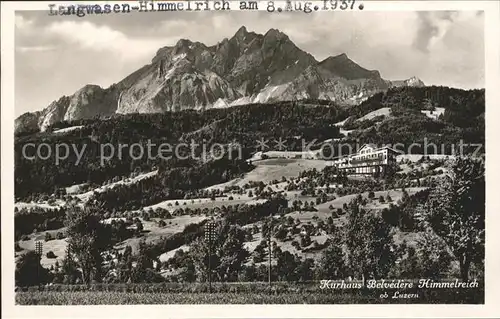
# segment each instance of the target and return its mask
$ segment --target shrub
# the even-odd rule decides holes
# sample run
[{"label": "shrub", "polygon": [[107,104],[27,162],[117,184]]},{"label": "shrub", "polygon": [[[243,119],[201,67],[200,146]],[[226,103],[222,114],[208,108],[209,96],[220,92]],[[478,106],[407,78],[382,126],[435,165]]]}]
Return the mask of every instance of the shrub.
[{"label": "shrub", "polygon": [[306,236],[302,236],[300,244],[303,248],[304,247],[309,246],[311,243],[311,239],[309,235],[304,235]]},{"label": "shrub", "polygon": [[53,259],[58,257],[54,254],[54,253],[53,251],[50,251],[46,253],[46,257],[50,259]]},{"label": "shrub", "polygon": [[380,194],[379,201],[381,203],[385,203],[385,200],[383,196],[381,195]]},{"label": "shrub", "polygon": [[46,232],[45,235],[45,240],[46,242],[52,240],[53,240],[53,239],[52,235],[48,232]]}]

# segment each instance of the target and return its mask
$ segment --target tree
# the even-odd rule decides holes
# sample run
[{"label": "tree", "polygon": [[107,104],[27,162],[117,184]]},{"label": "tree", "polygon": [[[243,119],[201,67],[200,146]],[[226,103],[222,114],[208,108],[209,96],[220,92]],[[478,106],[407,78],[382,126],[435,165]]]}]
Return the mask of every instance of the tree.
[{"label": "tree", "polygon": [[281,226],[280,226],[276,232],[275,235],[276,239],[282,241],[286,238],[287,234],[285,227]]},{"label": "tree", "polygon": [[118,260],[117,270],[118,274],[118,281],[121,282],[127,282],[131,277],[133,268],[132,265],[132,250],[131,246],[127,245],[124,250],[123,254]]},{"label": "tree", "polygon": [[27,253],[22,255],[16,263],[15,276],[15,281],[16,285],[21,286],[31,286],[45,283],[49,281],[49,271],[43,267],[40,263],[40,256],[33,251],[28,251]]},{"label": "tree", "polygon": [[50,259],[53,259],[58,257],[54,254],[54,253],[53,251],[50,251],[46,253],[46,257]]},{"label": "tree", "polygon": [[266,253],[265,248],[266,246],[265,241],[260,243],[256,246],[256,247],[253,252],[253,259],[255,263],[258,263],[263,261]]},{"label": "tree", "polygon": [[431,231],[427,231],[419,238],[414,246],[408,246],[404,241],[398,248],[397,253],[399,256],[399,261],[392,270],[390,277],[395,278],[418,278],[441,279],[448,277],[449,269],[452,259],[443,240],[436,235]]},{"label": "tree", "polygon": [[451,257],[447,250],[446,246],[440,238],[430,232],[426,232],[422,237],[418,239],[416,247],[420,270],[419,278],[425,278],[438,279],[447,277],[451,261]]},{"label": "tree", "polygon": [[398,170],[398,166],[396,163],[390,162],[389,164],[385,166],[380,177],[384,178],[386,181],[386,182],[390,184],[391,183],[394,181],[396,173]]},{"label": "tree", "polygon": [[190,258],[186,258],[184,263],[184,267],[183,271],[180,274],[180,276],[184,282],[194,282],[196,279],[196,273],[195,266],[192,259]]},{"label": "tree", "polygon": [[298,269],[297,269],[299,280],[304,281],[308,281],[312,280],[314,275],[313,271],[314,265],[314,260],[310,258],[306,258],[305,260],[298,265]]},{"label": "tree", "polygon": [[68,248],[67,247],[65,257],[62,262],[61,269],[62,274],[63,272],[63,283],[66,284],[72,284],[76,282],[77,278],[81,277],[81,273],[77,268],[77,266],[72,255]]},{"label": "tree", "polygon": [[111,229],[100,222],[100,215],[98,211],[91,207],[87,207],[82,210],[78,207],[74,207],[68,210],[65,223],[67,227],[67,233],[69,237],[68,242],[68,246],[71,253],[75,260],[75,262],[81,270],[82,281],[88,285],[92,280],[100,281],[102,275],[101,271],[103,262],[102,253],[111,246]]},{"label": "tree", "polygon": [[269,236],[273,236],[274,234],[275,229],[275,225],[278,223],[277,220],[271,217],[272,218],[268,218],[263,222],[262,227],[262,237],[265,238],[269,238]]},{"label": "tree", "polygon": [[302,236],[301,237],[300,245],[303,247],[306,247],[310,245],[311,243],[311,239],[309,234],[306,234]]},{"label": "tree", "polygon": [[278,276],[280,280],[291,281],[297,281],[299,278],[298,271],[299,261],[297,257],[293,255],[288,251],[284,251],[279,257],[277,261],[277,270]]},{"label": "tree", "polygon": [[144,227],[141,221],[139,219],[136,223],[136,228],[139,235],[142,231],[143,231]]},{"label": "tree", "polygon": [[468,281],[471,263],[483,264],[484,260],[485,226],[485,179],[484,162],[470,158],[458,158],[455,162],[449,163],[449,169],[442,181],[431,192],[426,203],[426,210],[425,219],[430,227],[443,239],[453,252],[459,263],[461,280]]},{"label": "tree", "polygon": [[245,240],[245,230],[239,226],[231,224],[225,220],[223,222],[219,222],[215,230],[216,238],[212,241],[211,256],[207,256],[209,251],[208,242],[203,238],[199,238],[192,243],[189,253],[191,255],[196,271],[197,278],[202,281],[207,280],[209,257],[213,273],[214,279],[222,281],[227,281],[236,280],[239,271],[241,271],[244,263],[249,254],[244,246]]},{"label": "tree", "polygon": [[347,264],[352,271],[354,276],[360,278],[364,281],[369,278],[373,278],[378,279],[386,276],[395,260],[394,250],[392,237],[390,233],[390,226],[384,222],[382,218],[375,214],[368,213],[361,209],[356,202],[351,202],[349,206],[347,227],[346,232]]},{"label": "tree", "polygon": [[255,281],[257,277],[257,270],[255,264],[252,263],[252,264],[245,266],[244,267],[243,273],[242,276],[241,281],[245,281],[250,282]]},{"label": "tree", "polygon": [[[341,236],[335,235],[333,239],[327,247],[322,253],[318,263],[317,272],[319,278],[337,279],[341,279],[346,277],[347,269],[346,270],[345,260],[341,245],[342,245]],[[338,234],[336,231],[335,234]]]},{"label": "tree", "polygon": [[150,245],[146,244],[144,240],[139,241],[139,247],[137,257],[136,265],[133,269],[131,275],[131,281],[139,283],[142,282],[159,282],[163,280],[160,275],[155,272],[154,268],[154,264],[155,260],[159,265],[159,259],[155,256],[154,251]]}]

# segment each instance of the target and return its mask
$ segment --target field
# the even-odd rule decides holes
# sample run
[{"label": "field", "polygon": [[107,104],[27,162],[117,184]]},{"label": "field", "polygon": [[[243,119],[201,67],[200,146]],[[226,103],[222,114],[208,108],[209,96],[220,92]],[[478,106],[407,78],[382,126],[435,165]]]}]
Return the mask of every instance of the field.
[{"label": "field", "polygon": [[[330,214],[330,205],[335,209],[342,208],[344,204],[347,204],[356,197],[359,195],[357,194],[352,194],[337,198],[334,200],[326,202],[317,206],[318,212],[318,217],[321,217],[322,215],[327,218]],[[375,198],[367,204],[367,208],[374,209],[382,209],[388,207],[390,203],[386,203],[382,204],[378,202],[379,195],[385,197],[389,194],[392,199],[392,203],[396,204],[395,203],[402,198],[402,190],[388,190],[386,191],[378,191],[374,192]],[[410,196],[412,195],[424,189],[424,188],[413,187],[415,188],[407,188],[406,190]],[[368,195],[367,191],[361,195],[366,199]]]},{"label": "field", "polygon": [[[186,289],[176,292],[153,292],[151,288],[149,292],[142,292],[151,285],[142,285],[141,292],[135,292],[127,288],[121,291],[116,290],[110,291],[25,291],[16,293],[15,302],[19,305],[115,305],[138,304],[350,304],[405,303],[438,304],[442,303],[455,304],[479,304],[484,303],[484,294],[481,288],[470,290],[430,289],[426,290],[418,289],[399,290],[359,289],[321,289],[317,283],[315,287],[304,287],[300,285],[291,285],[285,288],[261,286],[256,289],[249,290],[250,287],[256,287],[252,284],[239,283],[227,285],[224,291],[216,290],[212,293],[208,293],[207,288],[203,291],[185,291],[194,287],[188,284]],[[382,292],[388,292],[388,298],[379,297]]]},{"label": "field", "polygon": [[242,178],[235,179],[226,183],[214,185],[206,189],[222,189],[226,186],[233,186],[235,185],[242,186],[251,181],[261,181],[267,184],[268,183],[274,180],[281,180],[283,176],[287,178],[294,177],[299,177],[300,172],[314,168],[320,170],[329,165],[327,161],[318,160],[296,159],[277,158],[275,159],[269,159],[253,162],[256,168],[248,173]]},{"label": "field", "polygon": [[358,119],[358,121],[369,120],[374,118],[378,116],[387,116],[387,117],[391,115],[391,108],[389,107],[386,107],[373,111]]},{"label": "field", "polygon": [[61,207],[65,205],[66,204],[64,201],[60,200],[56,200],[52,205],[50,204],[46,201],[37,203],[33,202],[16,202],[14,206],[18,209],[22,209],[25,208],[30,209],[36,207],[38,207],[44,209],[56,209]]},{"label": "field", "polygon": [[143,236],[130,238],[122,242],[114,248],[123,249],[128,245],[131,246],[133,253],[136,253],[139,246],[140,241],[143,240],[148,243],[154,242],[162,237],[162,236],[166,238],[178,232],[182,232],[187,224],[198,223],[207,218],[206,217],[198,216],[179,216],[172,219],[166,220],[167,226],[163,227],[159,227],[155,221],[145,221],[141,219],[144,228],[144,232]]},{"label": "field", "polygon": [[196,294],[184,293],[137,293],[115,292],[41,292],[32,293],[25,292],[16,294],[16,304],[23,305],[115,305],[138,304],[325,304],[348,303],[373,303],[378,301],[372,297],[360,297],[353,300],[352,296],[340,294],[339,295],[329,294],[310,294],[292,293],[271,295],[264,293],[250,293],[246,294],[236,293],[215,293],[211,294],[205,293]]},{"label": "field", "polygon": [[[150,208],[154,210],[161,208],[169,210],[174,210],[177,208],[186,208],[195,209],[199,208],[203,210],[205,208],[209,209],[217,207],[241,204],[244,204],[252,201],[253,199],[248,197],[246,193],[241,195],[230,195],[234,198],[229,200],[229,196],[223,197],[218,197],[213,200],[209,198],[201,198],[185,200],[184,199],[174,200],[167,200],[150,206],[144,207],[144,210],[149,210]],[[178,205],[175,204],[177,201]]]},{"label": "field", "polygon": [[[24,250],[35,250],[35,241],[40,239],[43,243],[42,250],[42,257],[40,262],[43,267],[49,268],[58,261],[60,265],[64,258],[67,245],[66,239],[59,239],[61,240],[56,239],[46,242],[43,241],[44,236],[37,236],[27,241],[19,241],[19,246]],[[53,251],[56,257],[57,258],[46,258],[46,252]],[[54,233],[53,231],[49,233]]]}]

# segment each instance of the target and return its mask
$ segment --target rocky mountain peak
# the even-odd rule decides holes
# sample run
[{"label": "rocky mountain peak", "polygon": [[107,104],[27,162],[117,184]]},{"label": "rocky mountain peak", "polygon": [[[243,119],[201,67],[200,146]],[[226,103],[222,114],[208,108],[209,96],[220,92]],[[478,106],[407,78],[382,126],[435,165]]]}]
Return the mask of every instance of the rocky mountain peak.
[{"label": "rocky mountain peak", "polygon": [[187,39],[180,39],[176,44],[174,47],[173,52],[174,55],[185,53],[190,50],[193,44],[193,42]]},{"label": "rocky mountain peak", "polygon": [[71,96],[60,99],[52,103],[42,111],[21,116],[16,121],[16,130],[22,131],[24,127],[37,127],[43,129],[58,121],[106,116],[117,113],[144,113],[198,109],[258,102],[262,103],[309,98],[327,99],[341,103],[355,104],[373,94],[394,86],[424,86],[423,82],[415,77],[402,81],[389,81],[382,79],[378,71],[365,69],[352,60],[344,53],[329,57],[319,62],[310,54],[302,50],[284,33],[277,29],[270,29],[263,35],[248,30],[242,25],[230,39],[224,39],[215,45],[208,47],[204,44],[186,39],[180,39],[173,45],[160,48],[149,64],[134,72],[121,81],[106,89],[93,85],[87,85]]},{"label": "rocky mountain peak", "polygon": [[245,26],[241,26],[229,41],[234,45],[241,48],[242,49],[246,48],[247,45],[251,43],[257,38],[262,37],[262,36],[257,34],[253,32],[249,32]]},{"label": "rocky mountain peak", "polygon": [[243,38],[244,36],[248,35],[248,32],[245,26],[241,26],[237,31],[234,36],[235,37],[239,38]]},{"label": "rocky mountain peak", "polygon": [[345,61],[349,60],[349,59],[346,53],[342,53],[336,56],[330,57],[331,59],[336,60],[341,60]]},{"label": "rocky mountain peak", "polygon": [[374,71],[368,70],[360,66],[355,62],[344,53],[338,55],[329,57],[325,59],[319,63],[321,67],[329,71],[338,76],[349,80],[362,79],[371,79],[380,80],[380,74],[378,71]]},{"label": "rocky mountain peak", "polygon": [[273,40],[289,40],[289,37],[284,33],[277,29],[271,28],[264,34],[264,39]]}]

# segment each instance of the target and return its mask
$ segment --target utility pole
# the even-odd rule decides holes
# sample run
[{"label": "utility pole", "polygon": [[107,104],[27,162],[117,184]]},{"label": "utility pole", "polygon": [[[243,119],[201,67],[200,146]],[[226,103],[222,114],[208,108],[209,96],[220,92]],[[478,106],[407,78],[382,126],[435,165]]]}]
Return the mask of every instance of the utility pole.
[{"label": "utility pole", "polygon": [[38,257],[37,270],[37,277],[39,285],[40,285],[41,281],[40,274],[41,261],[41,257],[43,252],[43,243],[40,241],[36,241],[35,244],[35,252]]},{"label": "utility pole", "polygon": [[208,245],[208,266],[209,270],[208,271],[209,290],[210,294],[212,291],[211,272],[212,274],[211,264],[212,248],[212,244],[215,239],[215,224],[213,221],[209,221],[205,226],[205,240],[207,241]]},{"label": "utility pole", "polygon": [[268,263],[268,280],[269,288],[271,285],[271,270],[272,252],[271,243],[272,225],[272,213],[271,211],[270,216],[268,228],[268,250],[269,254]]},{"label": "utility pole", "polygon": [[268,276],[268,281],[270,287],[271,285],[271,260],[272,256],[271,241],[271,237],[269,234],[269,242],[268,246],[269,254],[269,259]]}]

